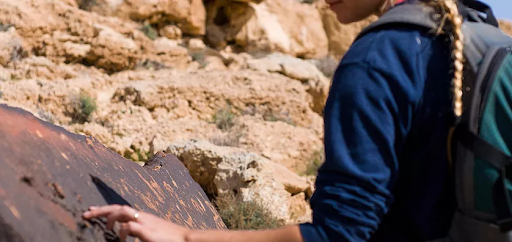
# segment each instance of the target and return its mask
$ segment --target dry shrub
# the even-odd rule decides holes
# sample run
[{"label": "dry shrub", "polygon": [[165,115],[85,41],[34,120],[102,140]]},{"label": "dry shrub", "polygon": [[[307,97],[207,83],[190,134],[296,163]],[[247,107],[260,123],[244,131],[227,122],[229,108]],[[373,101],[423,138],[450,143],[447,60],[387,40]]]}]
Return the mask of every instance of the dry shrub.
[{"label": "dry shrub", "polygon": [[257,202],[253,201],[243,201],[232,193],[226,193],[218,196],[214,201],[221,217],[229,229],[238,230],[248,230],[271,229],[283,226],[283,223],[271,215],[271,213]]}]

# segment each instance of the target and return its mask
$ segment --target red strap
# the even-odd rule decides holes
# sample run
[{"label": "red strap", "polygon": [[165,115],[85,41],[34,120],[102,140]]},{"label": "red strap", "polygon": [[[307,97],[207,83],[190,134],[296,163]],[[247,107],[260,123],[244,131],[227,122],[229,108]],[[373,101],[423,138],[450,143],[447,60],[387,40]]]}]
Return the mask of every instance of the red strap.
[{"label": "red strap", "polygon": [[407,0],[398,0],[394,2],[396,3],[394,4],[399,4],[404,2]]}]

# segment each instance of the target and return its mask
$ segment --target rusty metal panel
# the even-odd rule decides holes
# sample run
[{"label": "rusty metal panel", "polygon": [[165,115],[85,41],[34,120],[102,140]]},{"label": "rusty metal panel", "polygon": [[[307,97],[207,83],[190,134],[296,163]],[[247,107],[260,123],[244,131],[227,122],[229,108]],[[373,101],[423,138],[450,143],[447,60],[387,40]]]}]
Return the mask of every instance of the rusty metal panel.
[{"label": "rusty metal panel", "polygon": [[142,167],[133,162],[127,160],[99,143],[96,139],[71,133],[57,126],[41,121],[23,110],[0,105],[0,241],[117,241],[116,235],[110,231],[104,231],[104,220],[84,221],[80,216],[90,205],[121,204],[129,204],[140,210],[151,213],[184,226],[197,229],[224,229],[225,226],[216,211],[199,185],[193,181],[184,165],[174,156],[159,153]]}]

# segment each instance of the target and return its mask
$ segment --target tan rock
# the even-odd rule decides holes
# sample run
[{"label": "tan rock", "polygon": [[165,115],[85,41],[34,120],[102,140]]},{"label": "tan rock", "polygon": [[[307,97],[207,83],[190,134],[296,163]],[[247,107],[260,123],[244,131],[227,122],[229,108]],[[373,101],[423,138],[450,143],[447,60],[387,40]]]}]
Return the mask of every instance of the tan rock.
[{"label": "tan rock", "polygon": [[[266,113],[287,113],[290,120],[298,126],[310,128],[319,134],[322,132],[322,120],[320,116],[312,111],[309,106],[310,98],[302,85],[298,82],[277,74],[267,74],[251,71],[226,72],[216,71],[201,73],[187,73],[165,70],[153,72],[138,72],[134,77],[126,77],[138,81],[131,81],[117,90],[113,98],[115,102],[129,102],[152,110],[163,108],[173,117],[184,116],[205,120],[211,120],[213,116],[218,110],[226,107],[227,103],[231,105],[233,112],[237,115],[248,112],[262,115]],[[175,110],[179,110],[178,114]]]},{"label": "tan rock", "polygon": [[188,48],[192,51],[200,51],[205,49],[206,47],[206,46],[202,40],[197,38],[193,38],[188,41]]},{"label": "tan rock", "polygon": [[181,39],[182,37],[182,33],[181,29],[174,25],[168,25],[160,29],[160,35],[168,38],[174,40]]},{"label": "tan rock", "polygon": [[329,48],[329,53],[339,59],[345,54],[359,33],[372,22],[378,18],[374,16],[356,23],[349,24],[345,25],[340,23],[337,19],[335,14],[324,1],[318,1],[317,6],[323,23],[323,27],[327,35]]},{"label": "tan rock", "polygon": [[222,59],[216,56],[206,56],[204,62],[205,60],[205,65],[203,68],[204,70],[211,71],[226,71],[227,69]]},{"label": "tan rock", "polygon": [[23,50],[22,41],[16,32],[15,28],[11,27],[5,32],[0,32],[0,65],[5,66],[14,61],[17,61],[21,59]]},{"label": "tan rock", "polygon": [[250,69],[262,72],[282,72],[283,70],[282,66],[276,61],[268,59],[253,59],[247,61],[248,67]]},{"label": "tan rock", "polygon": [[307,216],[309,212],[305,194],[301,191],[295,196],[288,192],[282,182],[275,177],[279,174],[275,174],[273,170],[264,168],[271,166],[270,161],[253,153],[249,153],[236,148],[220,147],[211,144],[208,142],[191,140],[177,143],[170,145],[166,152],[177,156],[189,170],[192,177],[210,194],[219,194],[234,191],[241,196],[243,200],[259,201],[265,207],[277,218],[287,223],[297,223],[297,218]]},{"label": "tan rock", "polygon": [[505,33],[506,33],[512,36],[512,22],[505,20],[501,20],[499,21],[500,27]]},{"label": "tan rock", "polygon": [[158,54],[162,54],[171,53],[177,49],[181,49],[184,47],[179,46],[177,41],[176,40],[172,40],[165,37],[160,37],[162,38],[157,38],[154,42],[155,47],[156,51]]},{"label": "tan rock", "polygon": [[27,53],[45,57],[56,63],[79,63],[104,69],[110,73],[133,68],[138,63],[148,59],[152,61],[163,63],[167,66],[180,69],[186,69],[190,59],[186,51],[181,50],[161,56],[155,48],[153,42],[149,39],[139,30],[140,26],[132,22],[123,21],[117,18],[98,16],[97,14],[84,11],[60,1],[48,0],[22,0],[16,1],[0,0],[0,22],[13,24],[24,43],[23,48]]},{"label": "tan rock", "polygon": [[105,16],[115,16],[124,19],[130,19],[138,21],[148,21],[155,24],[169,22],[177,23],[180,28],[184,33],[192,35],[204,35],[205,31],[205,26],[206,12],[202,0],[133,0],[129,1],[115,0],[96,0],[92,2],[84,0],[77,0],[83,9],[95,12]]},{"label": "tan rock", "polygon": [[237,46],[242,47],[245,51],[257,53],[262,51],[267,52],[277,51],[303,57],[310,58],[322,57],[327,54],[328,47],[327,38],[323,28],[319,13],[313,5],[300,3],[294,0],[268,0],[259,4],[234,1],[211,1],[207,3],[207,9],[208,13],[207,22],[207,37],[209,42],[216,47],[222,48],[226,46],[228,42],[236,42]]},{"label": "tan rock", "polygon": [[277,53],[274,53],[259,60],[266,63],[278,63],[281,67],[280,72],[289,77],[301,81],[305,86],[307,91],[312,97],[312,101],[310,105],[313,110],[319,114],[322,114],[325,103],[326,102],[330,85],[330,80],[322,74],[314,64],[294,57]]},{"label": "tan rock", "polygon": [[243,139],[239,147],[243,148],[256,153],[277,163],[299,174],[304,173],[311,162],[313,154],[323,147],[322,136],[310,129],[294,126],[289,124],[289,118],[284,114],[274,113],[276,114],[268,114],[264,119],[277,121],[266,121],[253,117],[244,116],[238,119],[235,128],[240,128],[240,132],[244,134]]}]

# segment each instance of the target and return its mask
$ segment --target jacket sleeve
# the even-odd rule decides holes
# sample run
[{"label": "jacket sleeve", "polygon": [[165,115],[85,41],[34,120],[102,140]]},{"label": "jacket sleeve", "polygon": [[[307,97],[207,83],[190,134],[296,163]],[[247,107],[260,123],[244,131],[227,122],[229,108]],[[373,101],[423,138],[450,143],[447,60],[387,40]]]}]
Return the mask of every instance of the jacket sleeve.
[{"label": "jacket sleeve", "polygon": [[325,153],[326,161],[319,171],[316,183],[316,190],[311,200],[311,206],[313,210],[313,222],[300,225],[302,235],[305,241],[367,241],[377,229],[383,217],[387,212],[393,200],[391,191],[396,183],[399,171],[397,154],[400,154],[407,133],[410,125],[414,108],[415,98],[411,93],[417,93],[417,89],[413,85],[408,76],[395,71],[396,75],[384,74],[361,61],[361,63],[341,64],[336,72],[324,112],[325,128]]}]

